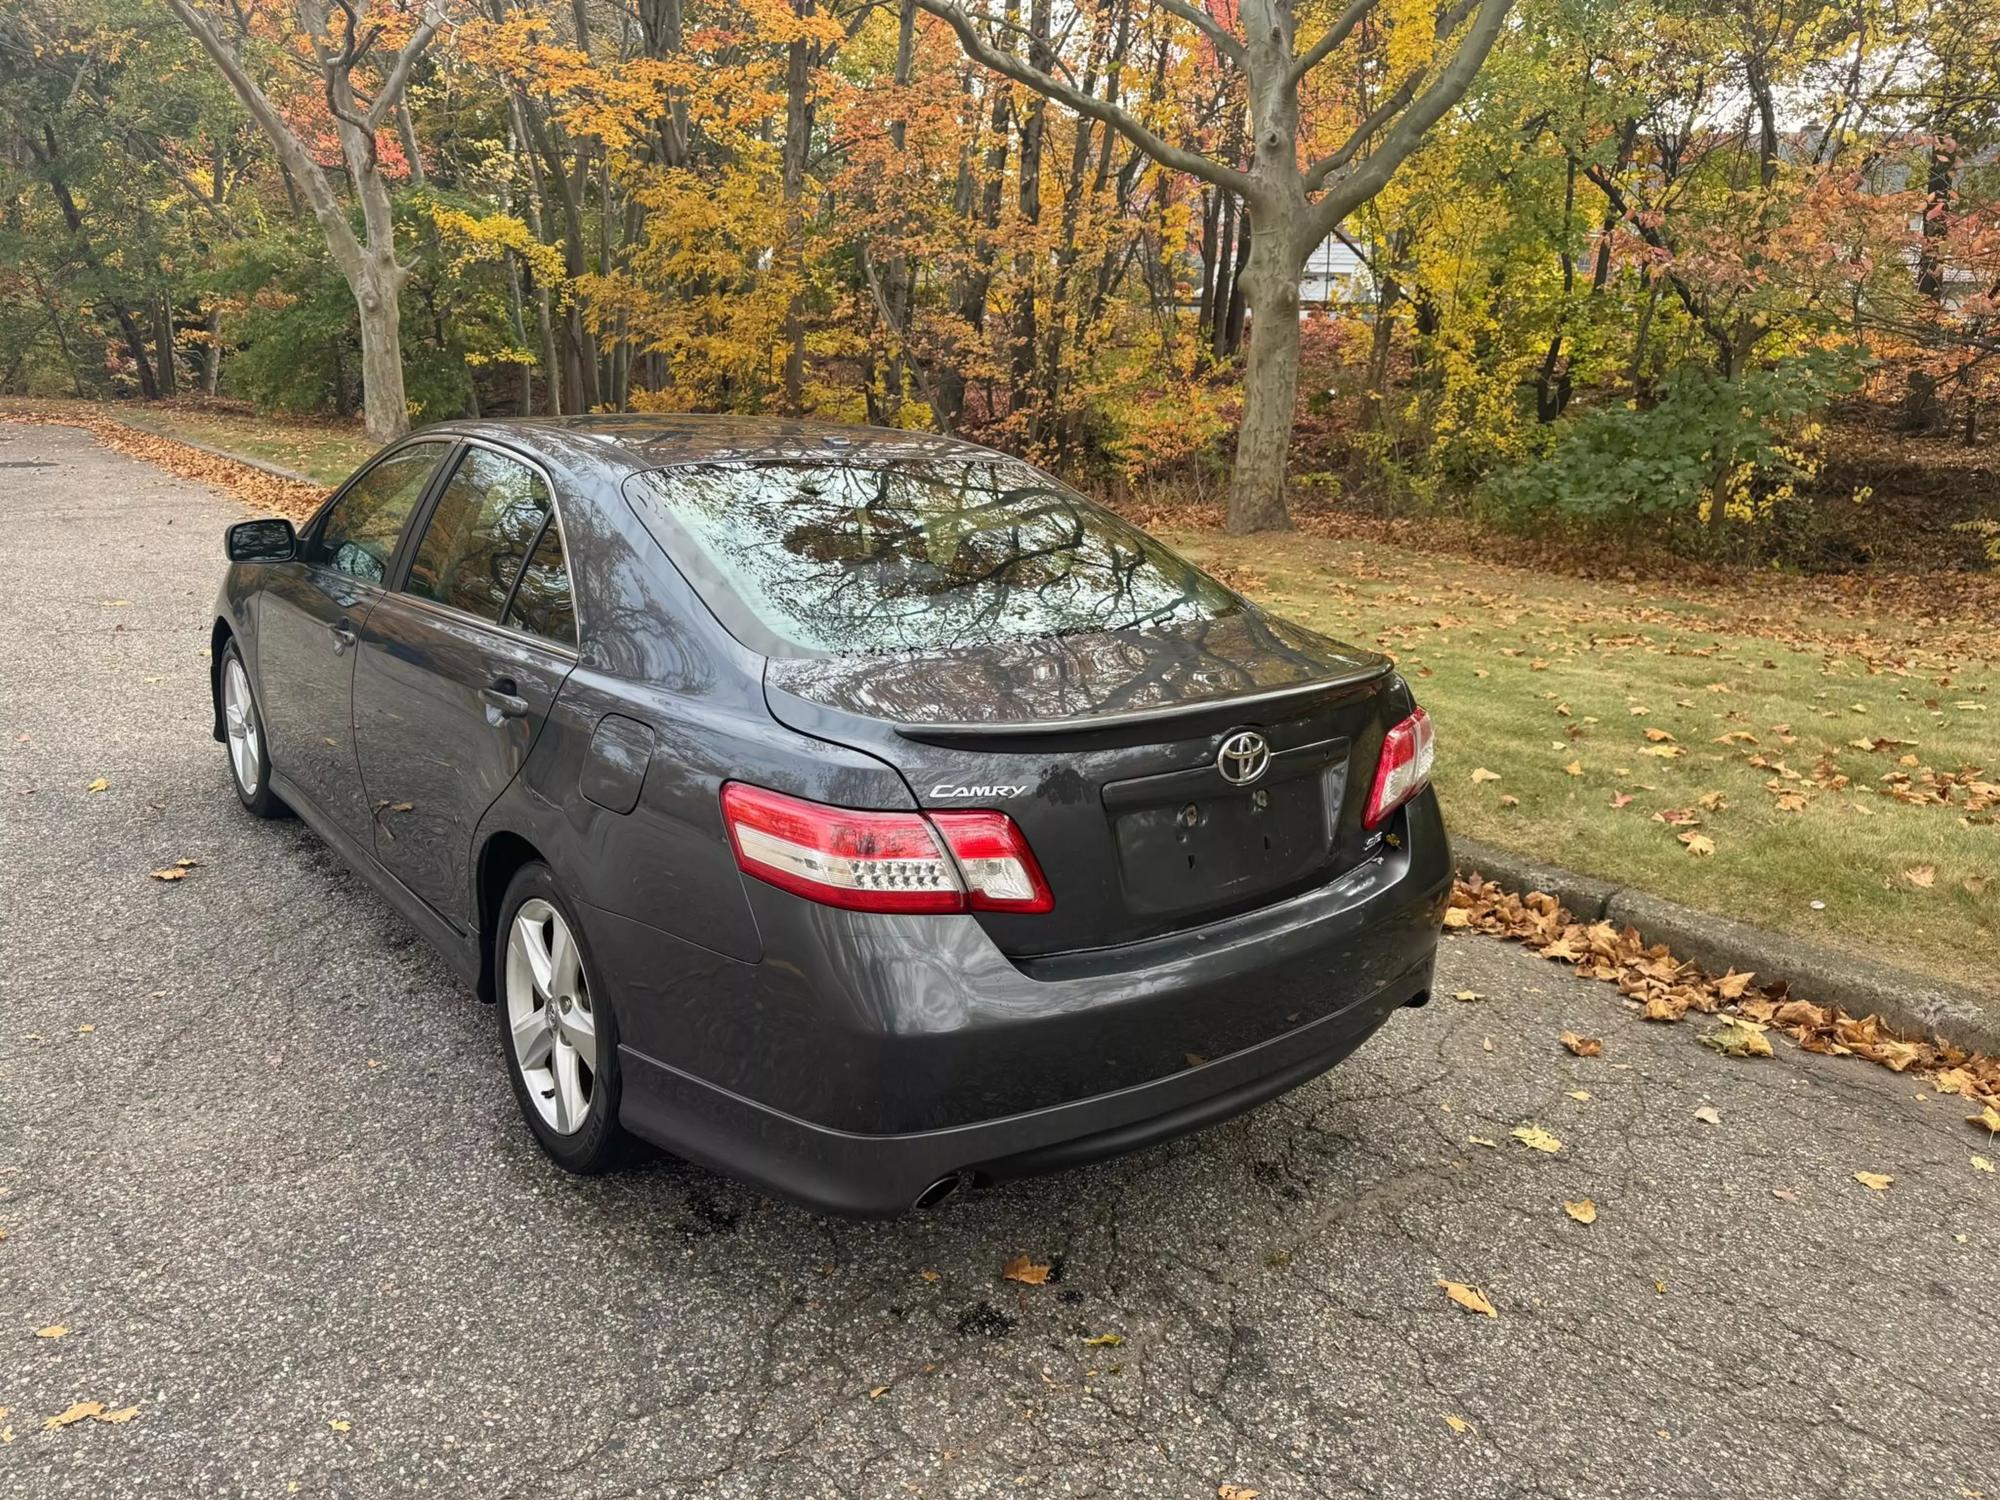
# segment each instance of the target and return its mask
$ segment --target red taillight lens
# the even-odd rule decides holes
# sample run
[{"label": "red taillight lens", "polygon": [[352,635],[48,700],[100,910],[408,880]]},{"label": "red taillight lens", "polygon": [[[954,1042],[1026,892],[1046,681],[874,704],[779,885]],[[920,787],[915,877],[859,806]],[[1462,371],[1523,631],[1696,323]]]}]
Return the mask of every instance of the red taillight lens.
[{"label": "red taillight lens", "polygon": [[943,835],[963,876],[972,909],[1027,913],[1051,911],[1053,904],[1052,895],[1020,828],[1006,814],[993,811],[934,812],[929,819]]},{"label": "red taillight lens", "polygon": [[1365,828],[1378,828],[1394,811],[1420,792],[1428,784],[1434,756],[1434,734],[1428,714],[1420,707],[1389,730],[1382,747],[1377,773],[1364,818]]},{"label": "red taillight lens", "polygon": [[769,883],[825,904],[881,912],[947,912],[964,910],[966,897],[955,867],[930,825],[918,814],[851,810],[826,806],[739,783],[727,783],[722,790],[723,812],[741,869]]},{"label": "red taillight lens", "polygon": [[741,869],[761,880],[823,904],[874,912],[933,913],[979,909],[1038,913],[1053,908],[1049,889],[1017,825],[998,812],[903,813],[844,809],[734,782],[722,788],[723,816]]}]

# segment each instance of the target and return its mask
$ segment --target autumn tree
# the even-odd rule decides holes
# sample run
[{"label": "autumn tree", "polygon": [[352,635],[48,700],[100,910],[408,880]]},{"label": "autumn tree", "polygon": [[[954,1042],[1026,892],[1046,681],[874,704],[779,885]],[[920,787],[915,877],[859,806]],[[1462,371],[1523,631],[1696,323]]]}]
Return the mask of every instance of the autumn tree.
[{"label": "autumn tree", "polygon": [[[392,199],[379,139],[404,97],[413,70],[443,24],[442,10],[429,5],[415,18],[400,10],[372,21],[367,0],[297,0],[288,28],[271,40],[258,35],[257,22],[277,22],[276,11],[233,5],[227,20],[197,7],[194,0],[166,0],[170,8],[206,51],[270,142],[288,176],[302,194],[356,303],[360,333],[365,426],[370,438],[385,442],[408,430],[400,323],[400,295],[410,268],[397,258]],[[252,72],[244,50],[259,43],[276,44],[280,59],[309,68],[318,81],[361,218],[361,234],[356,233],[346,204],[334,190],[300,127]]]},{"label": "autumn tree", "polygon": [[[1387,0],[1349,0],[1344,8],[1311,18],[1311,41],[1301,48],[1299,18],[1290,0],[1242,0],[1234,26],[1187,0],[1156,0],[1158,9],[1193,28],[1189,46],[1205,48],[1242,77],[1249,159],[1233,161],[1170,141],[1125,107],[1081,88],[1016,50],[1010,29],[969,13],[951,0],[917,0],[952,27],[969,57],[1032,91],[1115,128],[1160,165],[1192,175],[1232,194],[1246,206],[1251,246],[1238,279],[1252,322],[1228,523],[1235,533],[1288,526],[1285,487],[1299,376],[1299,282],[1307,258],[1355,208],[1372,198],[1464,93],[1499,34],[1511,0],[1458,0],[1442,10]],[[1344,129],[1321,150],[1303,127],[1303,105],[1310,101],[1342,121]],[[1373,40],[1389,65],[1383,73],[1358,65]],[[1345,87],[1330,87],[1331,60],[1341,54]]]}]

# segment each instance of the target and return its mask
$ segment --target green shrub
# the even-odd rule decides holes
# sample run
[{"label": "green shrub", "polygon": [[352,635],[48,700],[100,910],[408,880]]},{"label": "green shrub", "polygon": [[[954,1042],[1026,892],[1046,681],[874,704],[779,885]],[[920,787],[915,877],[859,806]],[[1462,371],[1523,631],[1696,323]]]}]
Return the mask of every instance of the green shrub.
[{"label": "green shrub", "polygon": [[1656,404],[1644,409],[1628,405],[1588,409],[1573,418],[1546,456],[1488,479],[1487,493],[1506,515],[1524,521],[1563,517],[1615,525],[1639,525],[1672,532],[1715,531],[1728,521],[1750,528],[1769,521],[1817,471],[1818,417],[1833,398],[1857,386],[1859,361],[1845,352],[1817,350],[1727,379],[1704,365],[1684,364],[1668,375]]}]

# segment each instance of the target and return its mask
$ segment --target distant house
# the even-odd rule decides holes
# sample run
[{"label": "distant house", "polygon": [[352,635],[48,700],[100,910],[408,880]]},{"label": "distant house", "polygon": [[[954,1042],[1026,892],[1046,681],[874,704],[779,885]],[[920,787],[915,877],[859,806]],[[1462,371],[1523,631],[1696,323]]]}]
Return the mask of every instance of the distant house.
[{"label": "distant house", "polygon": [[1329,236],[1309,256],[1301,273],[1300,296],[1302,307],[1346,306],[1370,300],[1373,294],[1371,280],[1366,266],[1352,248],[1338,236]]}]

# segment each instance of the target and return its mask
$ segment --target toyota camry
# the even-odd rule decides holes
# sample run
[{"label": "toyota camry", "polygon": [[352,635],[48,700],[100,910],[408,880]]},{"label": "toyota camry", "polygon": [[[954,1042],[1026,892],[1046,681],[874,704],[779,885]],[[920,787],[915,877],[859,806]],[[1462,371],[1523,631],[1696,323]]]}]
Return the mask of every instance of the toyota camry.
[{"label": "toyota camry", "polygon": [[559,1165],[593,1173],[625,1159],[636,1137],[828,1211],[890,1215],[975,1184],[1126,1152],[1240,1113],[1327,1070],[1401,1007],[1425,1002],[1451,865],[1430,775],[1432,726],[1389,660],[1276,619],[1132,526],[1023,462],[940,436],[773,421],[599,416],[432,426],[376,454],[301,527],[270,519],[232,526],[213,628],[214,725],[243,806],[264,818],[295,812],[426,936],[496,1013],[499,1049],[528,1129]]}]

